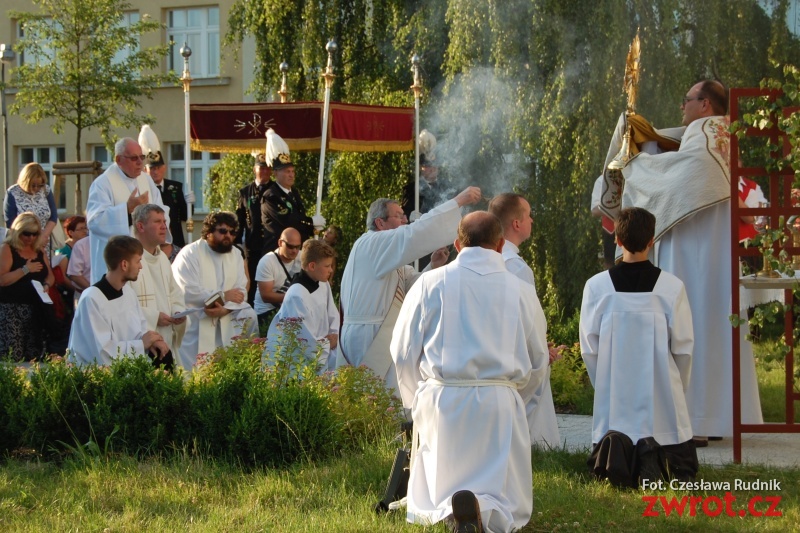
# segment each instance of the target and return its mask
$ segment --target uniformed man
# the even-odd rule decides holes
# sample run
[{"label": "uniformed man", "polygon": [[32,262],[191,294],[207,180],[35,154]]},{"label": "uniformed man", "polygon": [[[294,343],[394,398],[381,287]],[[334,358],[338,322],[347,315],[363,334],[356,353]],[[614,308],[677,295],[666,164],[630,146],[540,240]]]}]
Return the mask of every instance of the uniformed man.
[{"label": "uniformed man", "polygon": [[299,193],[293,188],[295,181],[295,171],[287,143],[270,128],[267,133],[266,162],[272,168],[273,180],[269,184],[264,195],[261,207],[261,220],[265,230],[266,236],[262,253],[274,250],[278,247],[278,240],[283,230],[290,227],[299,231],[303,241],[313,236],[314,230],[312,220],[307,214]]},{"label": "uniformed man", "polygon": [[248,302],[253,306],[257,285],[255,278],[259,261],[264,254],[266,235],[261,216],[263,198],[270,181],[270,168],[267,164],[264,153],[256,151],[252,153],[254,160],[253,168],[254,180],[246,186],[240,189],[236,211],[239,227],[235,242],[239,245],[243,245],[250,282],[248,292]]},{"label": "uniformed man", "polygon": [[169,208],[169,231],[172,236],[172,246],[182,247],[186,245],[182,222],[187,221],[188,215],[187,202],[194,203],[196,199],[192,190],[184,195],[182,182],[166,179],[166,170],[165,161],[161,152],[159,139],[149,125],[143,125],[139,135],[138,141],[146,158],[145,163],[145,172],[150,175],[160,192],[163,204]]}]

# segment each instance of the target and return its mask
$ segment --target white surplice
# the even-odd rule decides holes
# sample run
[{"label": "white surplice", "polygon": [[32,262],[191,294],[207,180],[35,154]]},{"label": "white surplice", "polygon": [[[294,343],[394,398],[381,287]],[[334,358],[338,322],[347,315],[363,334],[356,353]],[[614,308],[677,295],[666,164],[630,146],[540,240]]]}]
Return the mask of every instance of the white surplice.
[{"label": "white surplice", "polygon": [[175,281],[169,260],[158,246],[154,255],[144,249],[142,260],[142,267],[137,280],[128,283],[138,296],[140,305],[147,322],[148,329],[158,332],[172,351],[174,360],[186,370],[191,370],[195,361],[184,361],[179,356],[179,350],[185,330],[186,322],[176,325],[158,326],[159,316],[162,312],[170,316],[185,309],[184,297],[182,291]]},{"label": "white surplice", "polygon": [[[108,271],[102,254],[108,241],[114,235],[132,235],[127,206],[127,201],[131,193],[138,187],[139,195],[149,191],[149,203],[158,205],[164,210],[167,227],[169,227],[170,220],[169,207],[163,204],[160,192],[150,176],[145,173],[134,179],[126,176],[115,162],[91,183],[89,192],[86,215],[91,249],[91,284],[96,283]],[[167,242],[173,242],[168,231]]]},{"label": "white surplice", "polygon": [[533,288],[507,271],[501,254],[482,248],[465,248],[451,264],[424,274],[406,296],[391,340],[391,353],[396,366],[403,405],[411,408],[417,442],[413,446],[408,493],[407,519],[411,522],[426,524],[440,521],[452,512],[451,497],[457,490],[472,490],[479,501],[483,525],[490,531],[506,532],[523,527],[529,521],[533,507],[530,439],[525,405],[537,402],[536,392],[545,375],[548,362],[545,318]]},{"label": "white surplice", "polygon": [[[340,348],[349,363],[355,366],[361,365],[392,304],[402,275],[401,289],[406,293],[419,275],[409,263],[454,241],[461,218],[461,211],[454,199],[438,206],[413,223],[389,230],[369,231],[361,236],[353,245],[343,274],[341,288],[341,302],[344,313],[344,320],[340,340]],[[381,377],[386,379],[387,388],[396,388],[397,379],[387,344],[385,353],[387,372]],[[336,366],[345,364],[341,356]]]},{"label": "white surplice", "polygon": [[[532,444],[540,444],[551,447],[560,447],[561,441],[550,382],[550,366],[548,365],[545,378],[537,395],[541,398],[535,410],[531,410],[527,414]],[[506,240],[502,252],[502,256],[508,271],[534,287],[535,295],[535,285],[533,271],[519,255],[519,248],[514,244]]]},{"label": "white surplice", "polygon": [[581,307],[580,330],[581,352],[595,391],[594,400],[592,442],[597,444],[609,430],[625,433],[635,444],[640,438],[652,437],[661,445],[679,444],[690,440],[694,434],[684,393],[691,382],[693,339],[692,314],[684,286],[678,278],[662,270],[652,292],[617,292],[608,271],[597,274],[586,283]]},{"label": "white surplice", "polygon": [[148,330],[146,319],[141,311],[136,294],[129,285],[124,284],[121,297],[109,301],[98,287],[92,286],[83,291],[74,316],[68,346],[69,355],[68,359],[78,365],[85,365],[95,363],[99,365],[110,365],[115,358],[145,354],[142,337]]},{"label": "white surplice", "polygon": [[[218,253],[212,250],[204,239],[200,239],[181,249],[172,265],[173,274],[176,282],[184,294],[186,308],[203,307],[206,300],[218,292],[225,292],[232,289],[240,289],[246,297],[247,279],[241,254],[235,248],[229,253]],[[219,318],[210,317],[202,311],[188,315],[185,334],[180,349],[180,361],[193,366],[199,353],[212,353],[217,347],[229,345],[235,335],[255,335],[258,331],[257,318],[254,311],[244,300],[233,312]]]},{"label": "white surplice", "polygon": [[330,344],[326,336],[339,333],[340,315],[333,298],[329,282],[320,282],[318,287],[314,292],[310,292],[306,287],[299,283],[292,284],[286,293],[283,303],[271,323],[267,335],[267,341],[263,357],[264,364],[269,364],[270,357],[275,351],[281,339],[281,335],[278,325],[281,320],[287,318],[299,318],[303,320],[298,336],[306,340],[304,355],[307,360],[317,359],[320,374],[328,370],[328,361],[331,354]]}]

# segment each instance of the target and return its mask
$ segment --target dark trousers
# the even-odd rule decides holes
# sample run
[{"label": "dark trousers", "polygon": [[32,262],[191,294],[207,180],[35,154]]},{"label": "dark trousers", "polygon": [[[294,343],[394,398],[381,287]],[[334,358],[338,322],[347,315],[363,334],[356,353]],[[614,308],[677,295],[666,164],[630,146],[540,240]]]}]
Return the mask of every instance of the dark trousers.
[{"label": "dark trousers", "polygon": [[254,251],[248,250],[247,255],[247,262],[248,274],[250,282],[247,298],[249,304],[254,308],[254,300],[257,288],[257,283],[255,279],[258,264],[262,256],[259,251]]}]

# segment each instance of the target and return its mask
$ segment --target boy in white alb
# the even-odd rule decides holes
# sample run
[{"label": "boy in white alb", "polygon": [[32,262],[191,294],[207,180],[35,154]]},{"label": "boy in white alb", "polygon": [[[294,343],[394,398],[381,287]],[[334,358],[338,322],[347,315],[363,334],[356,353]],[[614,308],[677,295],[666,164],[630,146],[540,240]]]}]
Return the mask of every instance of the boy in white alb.
[{"label": "boy in white alb", "polygon": [[282,320],[289,318],[298,318],[302,320],[298,337],[306,340],[303,355],[309,360],[317,359],[319,373],[327,370],[331,352],[337,349],[340,320],[339,312],[334,302],[328,281],[332,272],[335,252],[325,241],[311,239],[304,242],[301,254],[302,270],[286,293],[281,307],[271,322],[267,336],[267,343],[262,359],[266,365],[270,365],[275,351],[281,345],[282,335],[279,326]]},{"label": "boy in white alb", "polygon": [[694,339],[691,312],[683,283],[675,276],[659,269],[646,259],[653,244],[656,217],[640,207],[621,210],[616,227],[617,244],[623,249],[623,262],[589,279],[585,286],[580,317],[580,346],[589,376],[595,389],[592,441],[595,445],[589,465],[598,477],[607,477],[614,483],[636,485],[638,476],[633,458],[646,446],[661,446],[669,472],[677,477],[694,477],[697,471],[696,449],[692,441],[692,426],[685,397],[689,384]]}]

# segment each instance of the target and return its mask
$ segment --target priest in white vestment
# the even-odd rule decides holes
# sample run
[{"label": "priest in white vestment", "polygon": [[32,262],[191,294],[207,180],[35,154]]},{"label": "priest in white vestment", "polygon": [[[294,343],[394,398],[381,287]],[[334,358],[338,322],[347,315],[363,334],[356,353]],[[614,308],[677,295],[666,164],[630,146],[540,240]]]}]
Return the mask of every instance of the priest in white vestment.
[{"label": "priest in white vestment", "polygon": [[[614,219],[620,208],[636,206],[645,208],[656,216],[655,245],[651,254],[654,265],[678,277],[684,284],[692,311],[694,335],[694,354],[692,378],[686,397],[695,436],[701,446],[706,436],[732,436],[732,333],[729,318],[731,311],[731,243],[729,141],[727,110],[727,91],[718,81],[706,81],[695,84],[684,98],[681,106],[685,128],[678,151],[656,154],[640,153],[623,168],[624,186],[620,197],[621,183],[616,182],[606,173],[598,179],[591,205]],[[743,339],[741,354],[741,403],[743,423],[763,423],[751,344]],[[625,120],[622,116],[610,147],[607,162],[619,151]]]},{"label": "priest in white vestment", "polygon": [[306,340],[302,356],[310,362],[316,360],[318,373],[323,373],[329,369],[329,358],[338,346],[340,315],[333,298],[331,288],[328,281],[333,271],[333,261],[336,254],[332,247],[321,240],[309,239],[304,243],[301,258],[302,270],[289,287],[282,304],[269,326],[263,360],[266,365],[272,364],[273,356],[282,344],[281,321],[292,318],[301,320],[298,337]]},{"label": "priest in white vestment", "polygon": [[[505,242],[502,253],[507,270],[535,288],[534,274],[530,266],[519,256],[519,245],[530,237],[533,222],[530,204],[523,196],[513,193],[503,193],[494,197],[489,204],[489,211],[501,220]],[[535,409],[528,412],[528,419],[532,444],[538,444],[551,447],[561,447],[561,442],[550,383],[550,368],[548,364],[546,376],[538,393],[541,399]]]},{"label": "priest in white vestment", "polygon": [[[145,158],[139,145],[133,138],[122,138],[115,145],[115,163],[91,183],[87,204],[87,225],[90,231],[91,263],[91,283],[97,282],[107,270],[102,254],[110,237],[116,235],[132,235],[131,215],[135,206],[150,203],[160,205],[165,211],[166,218],[169,225],[169,208],[164,205],[158,188],[148,174],[143,172]],[[171,242],[171,237],[168,233],[167,242]]]},{"label": "priest in white vestment", "polygon": [[[180,361],[194,365],[198,353],[211,353],[218,347],[229,345],[234,337],[240,335],[248,336],[258,334],[257,316],[247,302],[247,281],[242,254],[232,246],[237,227],[236,215],[229,212],[215,212],[209,214],[204,220],[200,239],[182,248],[172,265],[173,274],[178,285],[183,291],[187,308],[203,308],[188,315],[185,334],[180,347]],[[221,292],[221,301],[208,302]]]},{"label": "priest in white vestment", "polygon": [[405,294],[420,274],[409,264],[434,251],[430,265],[433,269],[446,263],[448,253],[439,249],[454,241],[461,216],[460,207],[476,203],[481,197],[479,188],[469,187],[454,198],[436,207],[410,225],[400,205],[395,200],[379,199],[372,203],[367,218],[367,231],[353,244],[343,275],[340,296],[344,316],[337,367],[349,364],[355,366],[365,365],[386,381],[387,388],[397,388],[397,379],[389,349],[392,330]]},{"label": "priest in white vestment", "polygon": [[507,271],[501,253],[503,242],[500,220],[487,212],[473,212],[463,218],[456,243],[459,254],[453,263],[423,274],[407,295],[395,326],[391,346],[404,407],[411,408],[415,434],[407,499],[407,520],[428,525],[453,516],[458,524],[463,517],[453,510],[452,496],[459,491],[472,491],[479,505],[480,520],[487,531],[506,532],[521,528],[529,521],[533,506],[530,440],[526,411],[527,404],[538,402],[537,391],[545,376],[549,360],[544,315],[533,287]]},{"label": "priest in white vestment", "polygon": [[158,357],[167,355],[169,348],[159,333],[148,329],[147,322],[140,308],[136,294],[127,282],[137,280],[141,267],[142,245],[135,239],[128,236],[117,236],[110,238],[105,255],[108,260],[109,271],[97,283],[83,291],[73,320],[68,347],[68,359],[78,365],[98,364],[109,365],[119,357],[128,357],[147,354],[158,363]]},{"label": "priest in white vestment", "polygon": [[185,330],[186,317],[172,317],[177,313],[185,311],[184,295],[174,278],[170,262],[160,246],[165,242],[167,231],[165,213],[160,206],[153,204],[146,204],[135,208],[132,215],[135,237],[143,245],[142,268],[137,280],[130,283],[137,295],[149,329],[157,331],[162,335],[180,366],[188,371],[192,371],[193,361],[182,361],[179,357],[179,349]]}]

